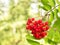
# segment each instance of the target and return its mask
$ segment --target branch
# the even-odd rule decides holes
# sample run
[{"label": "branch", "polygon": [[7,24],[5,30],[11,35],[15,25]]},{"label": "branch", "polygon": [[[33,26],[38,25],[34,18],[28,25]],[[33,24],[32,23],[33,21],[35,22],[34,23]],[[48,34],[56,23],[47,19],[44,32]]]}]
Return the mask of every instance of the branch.
[{"label": "branch", "polygon": [[47,16],[48,14],[49,13],[53,10],[60,5],[59,3],[57,6],[53,7],[54,8],[50,10],[44,15]]}]

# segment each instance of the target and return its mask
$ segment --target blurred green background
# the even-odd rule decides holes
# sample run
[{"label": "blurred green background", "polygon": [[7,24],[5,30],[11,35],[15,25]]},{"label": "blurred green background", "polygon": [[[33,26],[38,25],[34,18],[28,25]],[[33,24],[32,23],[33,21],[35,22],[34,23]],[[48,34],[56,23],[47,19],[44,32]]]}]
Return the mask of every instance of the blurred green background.
[{"label": "blurred green background", "polygon": [[[0,45],[60,45],[60,1],[58,0],[0,0]],[[37,40],[32,37],[28,35],[26,38],[27,33],[28,34],[26,30],[26,23],[28,18],[32,18],[30,17],[38,17],[36,18],[40,17],[40,19],[43,17],[47,19],[50,19],[48,20],[49,22],[51,27],[50,28],[48,32],[48,34],[46,38],[39,40]],[[45,15],[46,13],[47,15],[48,16],[44,17]]]}]

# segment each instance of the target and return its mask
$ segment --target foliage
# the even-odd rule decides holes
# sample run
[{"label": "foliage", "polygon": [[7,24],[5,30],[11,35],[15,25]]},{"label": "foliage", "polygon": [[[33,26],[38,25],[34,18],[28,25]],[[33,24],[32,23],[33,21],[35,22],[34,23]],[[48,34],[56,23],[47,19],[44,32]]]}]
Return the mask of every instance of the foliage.
[{"label": "foliage", "polygon": [[[44,38],[42,39],[46,42],[43,44],[42,45],[48,45],[46,43],[50,44],[51,45],[58,45],[59,42],[60,44],[60,16],[59,18],[58,13],[60,13],[60,4],[59,0],[37,0],[36,2],[31,0],[18,0],[17,4],[15,6],[15,4],[14,0],[10,0],[9,6],[8,10],[9,9],[7,13],[7,16],[4,16],[4,11],[1,9],[3,5],[1,3],[0,6],[0,45],[41,45],[41,42],[40,43],[41,38],[40,40],[36,40],[33,36],[30,35],[30,32],[27,32],[25,28],[26,28],[26,23],[28,18],[30,17],[34,17],[34,16],[38,18],[40,15],[41,17],[40,13],[42,12],[39,12],[40,9],[43,9],[47,14],[47,15],[43,14],[46,15],[42,18],[47,18],[48,19],[48,20],[50,24],[49,23],[50,27],[50,28],[48,32],[48,35]],[[29,13],[32,8],[31,9],[31,4],[34,3],[38,4],[37,6],[38,10],[38,13],[37,14],[33,14],[32,12],[32,15],[30,14]],[[40,4],[38,3],[42,3],[43,6],[39,5]],[[48,15],[49,13],[49,18],[46,17],[48,16]],[[55,5],[58,4],[58,6]],[[46,21],[47,21],[47,20],[43,20]]]}]

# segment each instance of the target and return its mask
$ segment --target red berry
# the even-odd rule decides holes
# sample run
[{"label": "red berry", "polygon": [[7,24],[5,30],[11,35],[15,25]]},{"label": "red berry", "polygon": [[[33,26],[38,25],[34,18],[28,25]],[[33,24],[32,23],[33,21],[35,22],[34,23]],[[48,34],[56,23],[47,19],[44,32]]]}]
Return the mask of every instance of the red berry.
[{"label": "red berry", "polygon": [[41,25],[46,26],[46,24],[44,23]]},{"label": "red berry", "polygon": [[48,25],[48,22],[45,22],[45,25]]},{"label": "red berry", "polygon": [[33,23],[32,22],[32,20],[30,19],[28,19],[27,24]]},{"label": "red berry", "polygon": [[41,30],[37,28],[35,31],[37,32],[35,33],[40,33],[41,31]]},{"label": "red berry", "polygon": [[45,31],[47,30],[46,27],[43,27],[42,30]]},{"label": "red berry", "polygon": [[31,26],[29,24],[28,26],[27,24],[26,29],[31,30]]},{"label": "red berry", "polygon": [[38,33],[32,35],[37,39],[41,39],[41,38],[40,34],[36,34]]},{"label": "red berry", "polygon": [[38,23],[42,23],[42,20],[38,20]]},{"label": "red berry", "polygon": [[42,38],[46,36],[47,34],[47,32],[42,32],[41,34]]},{"label": "red berry", "polygon": [[36,27],[38,26],[34,25],[34,29],[38,28]]},{"label": "red berry", "polygon": [[47,31],[49,28],[48,22],[42,22],[42,20],[37,20],[37,21],[33,18],[29,19],[28,19],[27,23],[26,28],[27,29],[31,31],[31,35],[32,33],[33,35],[36,39],[40,39],[46,36],[47,35]]},{"label": "red berry", "polygon": [[31,22],[27,22],[27,25],[31,24],[29,23]]},{"label": "red berry", "polygon": [[33,21],[35,22],[32,24],[37,25],[38,24],[37,21]]},{"label": "red berry", "polygon": [[27,24],[26,29],[29,29],[29,26]]},{"label": "red berry", "polygon": [[33,21],[36,19],[32,18],[32,22]]},{"label": "red berry", "polygon": [[35,30],[32,30],[31,34],[35,34],[36,33]]},{"label": "red berry", "polygon": [[49,28],[48,24],[47,26],[46,24],[46,30],[50,29]]}]

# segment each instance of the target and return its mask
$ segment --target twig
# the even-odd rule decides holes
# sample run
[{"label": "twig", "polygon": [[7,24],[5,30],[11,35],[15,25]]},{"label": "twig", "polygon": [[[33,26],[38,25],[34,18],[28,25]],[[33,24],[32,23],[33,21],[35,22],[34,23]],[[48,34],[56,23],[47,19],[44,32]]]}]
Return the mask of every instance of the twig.
[{"label": "twig", "polygon": [[49,13],[53,10],[60,5],[59,3],[57,6],[53,7],[54,8],[50,10],[44,15],[47,16],[48,14]]}]

